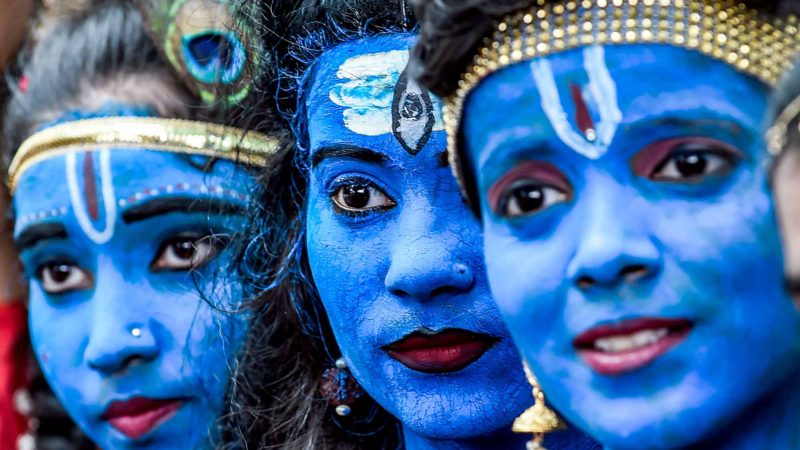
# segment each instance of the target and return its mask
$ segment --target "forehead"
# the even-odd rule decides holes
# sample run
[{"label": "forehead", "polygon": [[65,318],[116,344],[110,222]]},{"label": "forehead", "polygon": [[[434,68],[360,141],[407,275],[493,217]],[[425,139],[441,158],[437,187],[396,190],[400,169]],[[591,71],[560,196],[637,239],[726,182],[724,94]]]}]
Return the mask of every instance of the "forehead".
[{"label": "forehead", "polygon": [[244,200],[250,181],[246,171],[230,161],[222,160],[209,163],[208,159],[167,152],[116,148],[111,150],[77,152],[53,157],[36,164],[27,170],[17,186],[14,197],[14,203],[17,220],[17,228],[31,221],[73,214],[73,206],[77,204],[87,206],[113,200],[118,211],[137,202],[162,196],[223,196],[229,199]]},{"label": "forehead", "polygon": [[[756,79],[741,73],[724,63],[692,51],[672,46],[655,44],[639,45],[591,46],[516,64],[496,72],[488,77],[471,93],[466,105],[465,123],[475,119],[485,123],[484,129],[499,126],[530,125],[532,115],[545,116],[544,112],[555,103],[568,117],[571,123],[576,122],[576,95],[584,100],[590,114],[599,116],[611,106],[620,111],[620,124],[631,123],[647,118],[671,116],[684,117],[700,116],[704,119],[718,118],[736,121],[745,127],[760,128],[766,109],[768,88]],[[477,113],[482,109],[497,104],[499,100],[507,108],[521,114],[490,115]],[[546,129],[552,120],[545,120],[540,126]],[[467,124],[464,129],[469,133],[474,128]]]},{"label": "forehead", "polygon": [[[397,33],[379,36],[343,43],[327,50],[320,56],[315,65],[310,92],[306,100],[309,109],[323,107],[332,102],[336,104],[355,99],[347,98],[357,83],[362,87],[359,92],[376,94],[394,90],[398,78],[407,66],[410,49],[416,39],[414,35]],[[332,97],[332,93],[340,95]]]},{"label": "forehead", "polygon": [[326,51],[316,63],[307,95],[303,100],[306,106],[309,125],[309,137],[312,149],[346,143],[372,148],[385,148],[399,145],[413,155],[420,151],[435,132],[442,131],[441,102],[408,77],[406,73],[410,48],[417,38],[412,34],[397,33],[383,35],[341,44]]}]

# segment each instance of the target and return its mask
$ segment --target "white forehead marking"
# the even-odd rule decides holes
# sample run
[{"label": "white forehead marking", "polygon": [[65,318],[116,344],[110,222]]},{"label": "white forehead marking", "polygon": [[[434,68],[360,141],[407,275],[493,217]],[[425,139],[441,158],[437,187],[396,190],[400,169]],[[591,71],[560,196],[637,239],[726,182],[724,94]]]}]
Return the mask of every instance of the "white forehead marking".
[{"label": "white forehead marking", "polygon": [[101,184],[101,192],[104,208],[106,227],[102,230],[95,229],[88,215],[87,206],[83,200],[79,186],[77,172],[77,153],[67,153],[65,161],[67,183],[71,202],[76,219],[80,227],[89,238],[98,245],[108,242],[113,236],[116,218],[116,204],[113,183],[113,177],[109,150],[99,151]]},{"label": "white forehead marking", "polygon": [[[344,108],[343,115],[344,126],[358,134],[366,136],[376,136],[393,133],[392,107],[395,93],[395,88],[401,75],[407,66],[409,58],[409,50],[395,50],[386,52],[366,54],[352,57],[343,62],[336,73],[337,78],[342,81],[334,84],[329,93],[329,97],[333,103]],[[441,100],[431,95],[434,108],[435,123],[432,131],[445,130],[441,113]]]},{"label": "white forehead marking", "polygon": [[606,65],[603,46],[595,45],[583,49],[584,67],[589,79],[587,90],[591,98],[591,104],[596,106],[600,117],[596,124],[597,139],[591,142],[571,123],[562,103],[550,62],[544,59],[531,62],[531,69],[538,90],[541,96],[541,106],[560,139],[576,152],[590,159],[597,159],[605,154],[614,137],[619,124],[622,120],[622,114],[618,104],[616,85]]}]

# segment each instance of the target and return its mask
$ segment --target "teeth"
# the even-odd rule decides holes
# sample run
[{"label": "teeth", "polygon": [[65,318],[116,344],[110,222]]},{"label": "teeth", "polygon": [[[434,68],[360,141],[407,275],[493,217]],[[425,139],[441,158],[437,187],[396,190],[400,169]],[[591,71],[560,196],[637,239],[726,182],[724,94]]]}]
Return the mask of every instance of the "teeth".
[{"label": "teeth", "polygon": [[623,352],[654,344],[665,337],[669,334],[669,330],[663,327],[662,329],[644,330],[628,335],[616,336],[596,339],[594,343],[595,348],[607,353]]}]

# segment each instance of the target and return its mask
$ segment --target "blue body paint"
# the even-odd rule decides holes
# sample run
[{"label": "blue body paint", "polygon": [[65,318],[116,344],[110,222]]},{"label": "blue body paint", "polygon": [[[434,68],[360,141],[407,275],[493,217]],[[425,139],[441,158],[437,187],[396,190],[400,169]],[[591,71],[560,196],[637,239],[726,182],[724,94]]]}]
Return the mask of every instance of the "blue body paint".
[{"label": "blue body paint", "polygon": [[[403,76],[413,35],[394,34],[345,43],[326,51],[317,61],[307,96],[301,99],[307,109],[310,170],[306,212],[308,261],[338,344],[352,372],[367,392],[402,423],[406,448],[523,448],[528,437],[510,433],[511,421],[533,402],[522,372],[520,360],[489,293],[482,259],[480,226],[461,199],[444,160],[445,140],[439,102]],[[463,369],[431,374],[411,367],[390,355],[386,348],[415,332],[431,333],[451,329],[465,330],[491,339],[495,345]],[[584,448],[593,445],[576,432],[561,433],[554,448]]]},{"label": "blue body paint", "polygon": [[[228,256],[221,252],[225,238],[242,227],[245,219],[236,211],[243,206],[252,179],[232,162],[220,161],[204,173],[190,157],[166,152],[114,149],[55,156],[29,168],[15,191],[15,237],[22,246],[21,258],[30,281],[30,330],[35,351],[50,385],[75,421],[102,449],[142,448],[153,449],[202,448],[214,439],[213,425],[220,413],[230,374],[229,369],[246,329],[246,317],[223,313],[214,308],[231,309],[240,298],[239,287],[222,282],[214,276],[223,270]],[[138,398],[162,401],[164,416],[150,427],[126,418],[109,419],[114,403]],[[124,115],[130,109],[121,106],[114,111]],[[206,260],[192,271],[187,266]]]},{"label": "blue body paint", "polygon": [[[694,444],[704,448],[797,448],[800,443],[796,423],[800,409],[800,398],[796,383],[800,361],[800,320],[782,285],[782,254],[763,168],[765,154],[761,131],[767,108],[768,87],[725,64],[687,50],[660,45],[622,45],[574,50],[513,65],[489,76],[470,94],[463,123],[465,149],[476,177],[483,220],[486,262],[492,290],[516,343],[535,370],[550,403],[609,448],[680,448]],[[583,106],[589,113],[581,128],[578,117]],[[670,319],[666,328],[653,319]],[[608,338],[625,334],[629,340]],[[600,65],[586,63],[599,57]]]}]

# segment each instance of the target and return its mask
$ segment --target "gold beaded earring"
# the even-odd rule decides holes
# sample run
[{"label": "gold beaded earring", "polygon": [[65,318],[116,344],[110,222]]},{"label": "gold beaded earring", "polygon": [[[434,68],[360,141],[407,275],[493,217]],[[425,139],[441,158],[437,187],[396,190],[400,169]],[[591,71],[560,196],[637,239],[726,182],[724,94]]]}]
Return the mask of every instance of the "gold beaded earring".
[{"label": "gold beaded earring", "polygon": [[534,405],[529,408],[514,420],[512,431],[518,433],[533,433],[533,438],[526,445],[527,450],[546,450],[543,445],[545,434],[566,429],[566,426],[556,412],[546,406],[544,394],[540,387],[537,379],[528,365],[527,361],[523,361],[523,367],[527,380],[532,388],[532,394],[534,398]]}]

